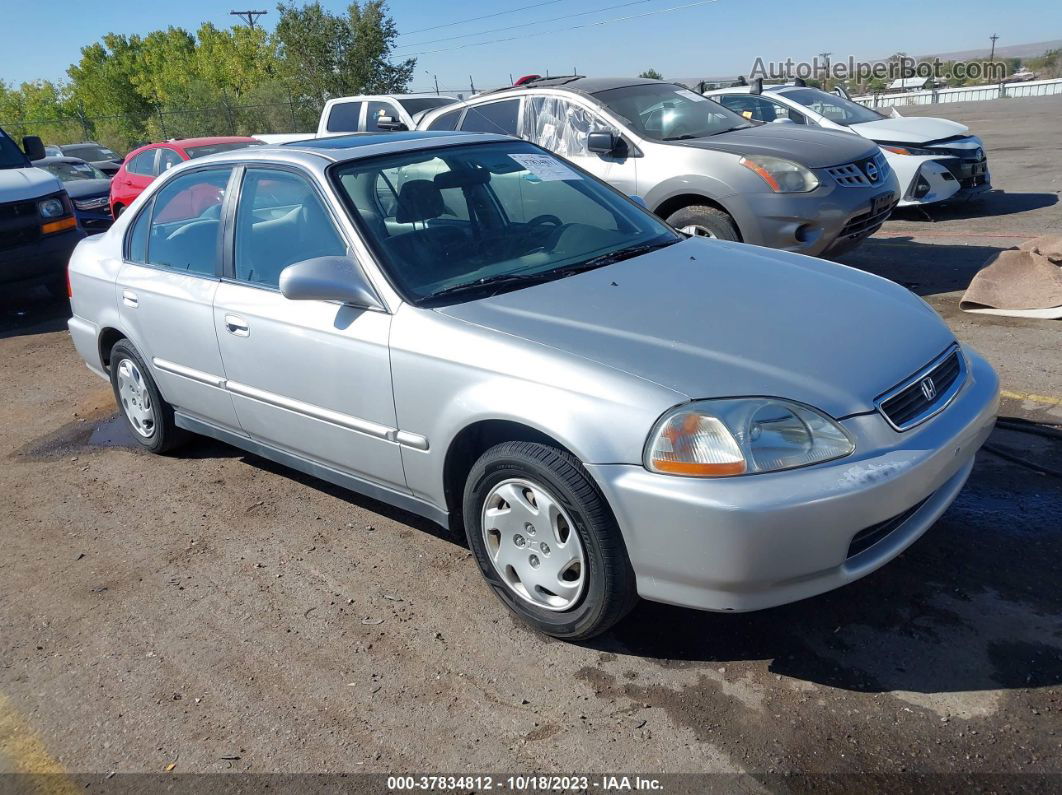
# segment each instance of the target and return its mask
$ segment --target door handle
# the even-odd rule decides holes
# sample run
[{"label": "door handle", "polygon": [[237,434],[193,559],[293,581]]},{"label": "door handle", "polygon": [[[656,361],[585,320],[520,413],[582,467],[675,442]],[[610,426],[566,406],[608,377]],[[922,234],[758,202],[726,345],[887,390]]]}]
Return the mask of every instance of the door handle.
[{"label": "door handle", "polygon": [[224,318],[226,328],[232,335],[245,337],[249,335],[249,328],[247,322],[242,318],[235,315],[227,314]]},{"label": "door handle", "polygon": [[124,289],[122,295],[123,303],[130,307],[134,308],[138,306],[138,297],[136,293],[128,289]]}]

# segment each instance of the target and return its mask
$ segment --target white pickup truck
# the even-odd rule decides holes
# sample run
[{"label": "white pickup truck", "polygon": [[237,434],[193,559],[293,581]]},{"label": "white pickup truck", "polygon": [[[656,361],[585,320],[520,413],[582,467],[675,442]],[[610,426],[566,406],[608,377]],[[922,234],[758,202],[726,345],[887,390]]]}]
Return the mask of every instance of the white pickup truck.
[{"label": "white pickup truck", "polygon": [[392,94],[388,95],[361,95],[329,99],[323,109],[316,133],[255,134],[254,137],[267,143],[281,143],[360,132],[391,131],[416,128],[416,123],[427,111],[459,101],[457,97],[428,94]]},{"label": "white pickup truck", "polygon": [[32,166],[31,161],[45,157],[44,145],[38,136],[23,137],[24,151],[0,128],[0,286],[17,285],[43,285],[56,297],[66,295],[66,269],[71,252],[85,234],[78,224],[70,198],[58,179],[47,171]]}]

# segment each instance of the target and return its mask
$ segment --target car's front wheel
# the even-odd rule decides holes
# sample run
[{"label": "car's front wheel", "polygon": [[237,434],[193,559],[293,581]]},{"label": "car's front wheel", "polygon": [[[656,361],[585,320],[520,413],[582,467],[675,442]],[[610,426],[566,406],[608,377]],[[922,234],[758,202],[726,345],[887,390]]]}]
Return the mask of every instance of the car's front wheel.
[{"label": "car's front wheel", "polygon": [[463,507],[467,539],[485,578],[502,601],[521,618],[544,634],[577,641],[603,633],[624,617],[637,601],[635,579],[619,529],[604,499],[578,460],[563,450],[531,442],[507,442],[488,449],[474,465],[466,482]]},{"label": "car's front wheel", "polygon": [[699,236],[731,241],[740,241],[738,230],[731,216],[724,211],[713,207],[700,205],[692,205],[683,208],[670,215],[666,220],[669,225],[692,236]]},{"label": "car's front wheel", "polygon": [[121,339],[112,347],[110,358],[110,372],[112,387],[119,407],[135,441],[146,450],[161,454],[173,449],[187,439],[187,433],[175,425],[173,408],[164,401],[145,363],[133,345],[127,339]]}]

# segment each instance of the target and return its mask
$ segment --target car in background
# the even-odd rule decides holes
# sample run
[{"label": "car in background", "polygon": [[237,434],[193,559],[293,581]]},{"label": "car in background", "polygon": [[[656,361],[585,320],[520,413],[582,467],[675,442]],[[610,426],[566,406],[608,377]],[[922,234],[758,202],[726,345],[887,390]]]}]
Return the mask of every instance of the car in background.
[{"label": "car in background", "polygon": [[44,286],[56,297],[66,295],[66,267],[71,253],[85,234],[78,224],[70,198],[58,179],[46,171],[35,167],[33,161],[44,159],[44,147],[39,137],[27,136],[23,138],[24,151],[0,128],[0,284],[6,289],[9,285]]},{"label": "car in background", "polygon": [[61,149],[58,145],[44,145],[44,153],[45,157],[64,157],[63,153]]},{"label": "car in background", "polygon": [[983,143],[979,137],[969,134],[969,128],[959,123],[932,117],[902,117],[897,113],[887,116],[838,94],[807,86],[799,79],[793,84],[763,86],[759,79],[751,84],[707,91],[705,95],[744,117],[761,122],[791,122],[798,125],[855,133],[878,143],[900,184],[899,206],[924,205],[948,201],[969,201],[991,190],[991,179]]},{"label": "car in background", "polygon": [[[957,498],[995,421],[1000,383],[990,364],[956,337],[936,312],[905,287],[857,269],[754,246],[686,237],[606,184],[537,145],[498,135],[402,132],[345,136],[230,152],[166,173],[108,232],[82,241],[71,260],[71,338],[90,370],[110,381],[122,419],[140,449],[163,454],[197,432],[463,532],[488,586],[512,612],[542,632],[576,641],[606,631],[643,598],[714,611],[756,610],[813,596],[872,573],[911,546]],[[440,596],[432,577],[417,576],[403,586],[426,600]],[[136,499],[134,481],[112,499]],[[213,197],[207,208],[187,201],[202,193]]]},{"label": "car in background", "polygon": [[698,94],[669,82],[645,79],[567,77],[535,78],[427,113],[418,126],[426,130],[458,130],[502,133],[527,139],[565,157],[628,195],[641,195],[649,209],[685,233],[772,247],[810,255],[835,256],[857,245],[880,227],[896,205],[898,185],[879,148],[871,142],[838,132],[800,130],[751,122]]},{"label": "car in background", "polygon": [[112,216],[117,219],[125,210],[158,175],[185,161],[239,148],[263,145],[257,138],[239,136],[221,136],[172,140],[145,145],[130,152],[112,180],[109,201]]},{"label": "car in background", "polygon": [[60,180],[72,201],[77,219],[83,229],[91,233],[103,231],[110,227],[112,220],[109,204],[111,178],[91,164],[77,158],[69,157],[47,157],[33,162],[35,166],[47,171]]},{"label": "car in background", "polygon": [[81,143],[61,145],[59,147],[63,156],[78,158],[90,163],[108,176],[116,174],[123,160],[122,156],[107,147],[94,142],[85,142]]},{"label": "car in background", "polygon": [[458,98],[433,94],[394,94],[390,95],[361,95],[337,98],[326,101],[320,118],[316,136],[320,137],[357,132],[367,132],[415,129],[420,118],[432,110],[458,102]]}]

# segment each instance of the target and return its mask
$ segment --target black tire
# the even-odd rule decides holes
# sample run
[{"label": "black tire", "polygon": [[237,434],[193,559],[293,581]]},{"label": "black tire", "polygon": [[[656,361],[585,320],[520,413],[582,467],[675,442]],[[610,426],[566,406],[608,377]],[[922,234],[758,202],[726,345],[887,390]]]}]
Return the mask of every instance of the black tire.
[{"label": "black tire", "polygon": [[741,238],[736,225],[730,215],[724,211],[713,207],[702,205],[692,205],[683,208],[670,215],[666,220],[668,224],[677,229],[681,230],[687,227],[696,227],[705,230],[717,239],[740,242]]},{"label": "black tire", "polygon": [[112,215],[116,221],[124,212],[126,208],[122,205],[116,205]]},{"label": "black tire", "polygon": [[[175,425],[173,407],[164,401],[150,372],[144,361],[135,348],[127,339],[121,339],[112,347],[110,355],[110,378],[117,405],[134,441],[147,451],[158,454],[167,453],[187,441],[188,433]],[[136,367],[142,378],[155,418],[150,436],[143,435],[133,424],[123,403],[123,398],[120,392],[118,375],[122,360],[130,360]]]},{"label": "black tire", "polygon": [[[627,615],[638,601],[635,579],[620,530],[607,503],[579,461],[567,452],[541,444],[526,442],[506,442],[487,450],[473,466],[465,485],[463,507],[464,522],[469,545],[487,582],[506,606],[524,621],[544,634],[567,640],[582,640],[604,633]],[[580,601],[562,613],[535,605],[517,595],[500,577],[489,556],[482,528],[483,505],[492,489],[501,482],[513,478],[524,479],[544,488],[570,516],[586,557],[587,579]]]}]

